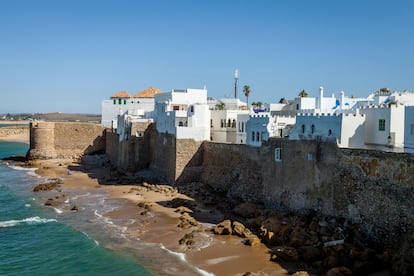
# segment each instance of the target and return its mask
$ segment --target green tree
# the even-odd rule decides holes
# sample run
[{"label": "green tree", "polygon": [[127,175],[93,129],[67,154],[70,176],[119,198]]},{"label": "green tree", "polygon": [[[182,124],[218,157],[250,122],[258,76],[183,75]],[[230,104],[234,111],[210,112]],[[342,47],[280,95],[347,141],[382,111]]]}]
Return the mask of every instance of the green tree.
[{"label": "green tree", "polygon": [[256,108],[261,108],[261,107],[263,103],[259,101],[257,102],[253,102],[252,105]]},{"label": "green tree", "polygon": [[225,106],[225,105],[226,104],[221,101],[219,101],[215,106],[217,110],[224,110]]},{"label": "green tree", "polygon": [[248,99],[250,92],[250,86],[248,85],[244,85],[243,88],[244,95],[246,96],[247,107],[249,107],[248,100]]},{"label": "green tree", "polygon": [[299,94],[299,96],[303,98],[308,96],[307,92],[303,89]]}]

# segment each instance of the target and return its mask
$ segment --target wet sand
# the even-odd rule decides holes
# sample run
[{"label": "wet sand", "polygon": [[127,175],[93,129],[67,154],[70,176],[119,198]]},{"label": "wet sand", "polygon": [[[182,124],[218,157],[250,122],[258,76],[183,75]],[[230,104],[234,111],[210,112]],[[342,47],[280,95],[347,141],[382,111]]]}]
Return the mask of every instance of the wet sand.
[{"label": "wet sand", "polygon": [[[170,207],[170,203],[179,200],[192,203],[195,209],[199,207],[193,199],[161,185],[159,189],[153,187],[147,188],[134,185],[101,185],[102,179],[109,179],[109,168],[97,168],[86,170],[84,166],[80,166],[68,160],[33,161],[32,165],[40,169],[35,172],[43,176],[63,178],[62,190],[69,189],[102,189],[109,192],[112,199],[123,199],[127,202],[120,208],[102,215],[109,218],[118,219],[135,220],[133,224],[129,225],[127,232],[128,237],[151,243],[161,244],[171,251],[185,254],[186,260],[193,265],[215,275],[242,275],[247,272],[259,273],[259,275],[288,275],[287,271],[276,263],[269,260],[268,248],[262,244],[254,247],[244,245],[241,238],[233,236],[218,236],[211,233],[210,229],[211,225],[201,223],[196,226],[189,225],[178,227],[184,212],[179,212],[176,206]],[[211,215],[211,221],[216,221],[222,215],[212,210],[203,213],[203,222],[208,222]],[[179,240],[187,233],[194,233],[194,243],[190,246],[179,244]],[[193,210],[187,210],[190,216]],[[70,175],[67,173],[70,167]]]}]

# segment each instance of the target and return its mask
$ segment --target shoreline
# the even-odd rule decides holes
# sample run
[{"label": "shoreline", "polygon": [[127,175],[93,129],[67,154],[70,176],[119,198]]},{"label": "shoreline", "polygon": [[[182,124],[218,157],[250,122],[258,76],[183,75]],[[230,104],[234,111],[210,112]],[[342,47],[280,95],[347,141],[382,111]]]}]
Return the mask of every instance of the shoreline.
[{"label": "shoreline", "polygon": [[25,125],[29,126],[28,125],[28,123],[24,121],[9,121],[11,122],[2,121],[1,123],[0,121],[0,126],[3,124],[15,124],[15,126],[11,127],[0,127],[0,141],[11,142],[17,142],[21,143],[30,144],[30,132],[28,126],[26,130]]},{"label": "shoreline", "polygon": [[[87,168],[88,166],[74,163],[70,160],[42,160],[32,162],[31,166],[38,167],[36,173],[45,177],[57,177],[63,179],[60,189],[63,193],[68,190],[84,189],[105,191],[109,193],[108,200],[125,200],[125,204],[121,204],[120,208],[100,215],[115,221],[120,220],[125,221],[129,220],[134,222],[129,224],[125,233],[128,238],[159,245],[169,251],[184,255],[186,262],[198,269],[217,276],[224,275],[242,275],[248,272],[264,275],[288,275],[287,271],[275,262],[270,261],[269,248],[262,244],[253,247],[243,244],[241,238],[233,236],[220,236],[212,234],[211,227],[225,216],[211,208],[207,209],[202,204],[166,185],[156,185],[146,184],[146,186],[135,185],[109,184],[102,185],[102,179],[110,180],[109,168]],[[180,244],[180,240],[190,235],[192,240]],[[197,212],[202,221],[193,218],[192,211]],[[68,176],[68,169],[72,172]],[[75,207],[81,209],[82,205]]]}]

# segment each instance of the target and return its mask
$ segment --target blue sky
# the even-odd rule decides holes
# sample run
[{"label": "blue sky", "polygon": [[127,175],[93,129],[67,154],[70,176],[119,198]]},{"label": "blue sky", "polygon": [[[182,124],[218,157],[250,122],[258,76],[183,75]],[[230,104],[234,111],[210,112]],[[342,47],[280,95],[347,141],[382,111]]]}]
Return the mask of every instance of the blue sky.
[{"label": "blue sky", "polygon": [[294,0],[288,1],[266,0],[211,0],[207,1],[183,0],[126,1],[80,0],[0,0],[0,113],[43,112],[100,113],[102,100],[121,90],[134,94],[150,86],[166,91],[176,88],[201,88],[206,85],[210,97],[221,98],[234,94],[234,69],[240,69],[239,98],[245,100],[241,87],[247,83],[251,88],[249,101],[276,102],[282,97],[293,99],[303,88],[312,96],[317,96],[318,87],[323,85],[327,94],[338,93],[343,89],[347,95],[364,97],[382,87],[400,90],[414,90],[414,65],[413,42],[414,22],[412,18],[414,1],[386,1],[378,0],[344,1]]}]

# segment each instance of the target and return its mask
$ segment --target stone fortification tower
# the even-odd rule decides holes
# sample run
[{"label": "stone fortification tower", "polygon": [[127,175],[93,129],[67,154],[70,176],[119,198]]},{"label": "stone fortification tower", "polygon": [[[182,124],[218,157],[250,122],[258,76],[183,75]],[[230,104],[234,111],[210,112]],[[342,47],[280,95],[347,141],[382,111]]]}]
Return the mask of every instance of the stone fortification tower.
[{"label": "stone fortification tower", "polygon": [[30,125],[30,148],[28,154],[28,159],[47,159],[56,158],[55,145],[55,123],[51,122],[32,122]]}]

